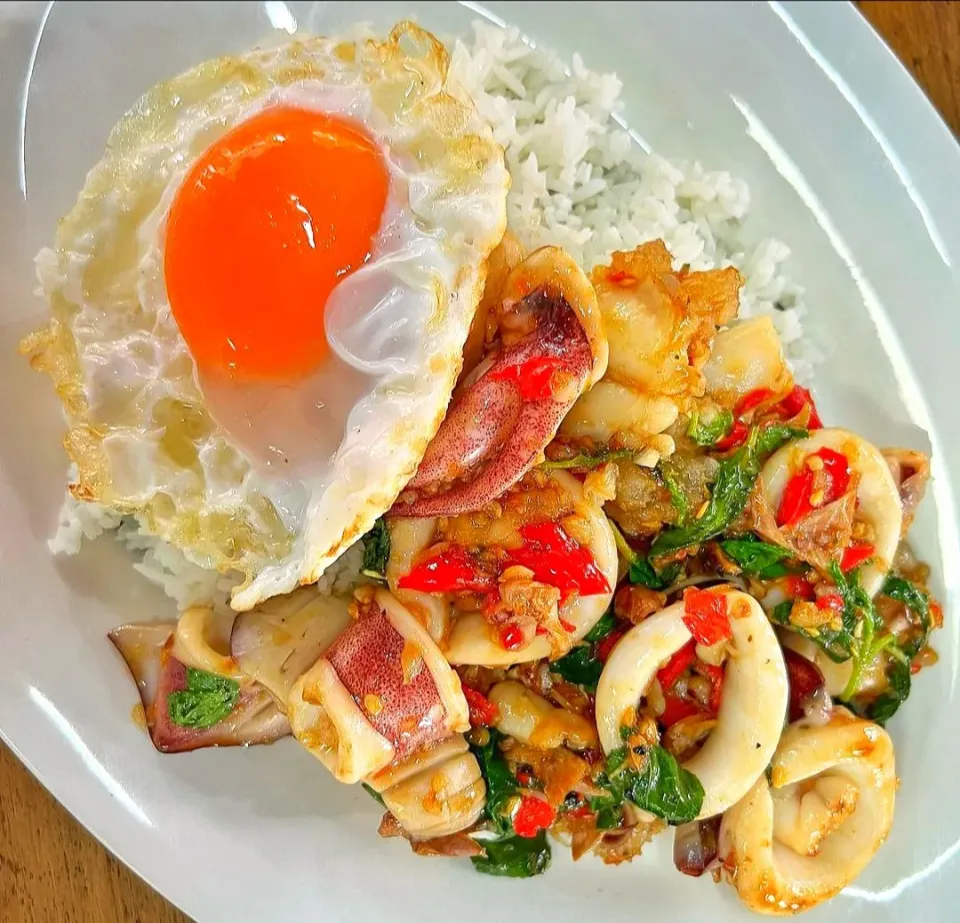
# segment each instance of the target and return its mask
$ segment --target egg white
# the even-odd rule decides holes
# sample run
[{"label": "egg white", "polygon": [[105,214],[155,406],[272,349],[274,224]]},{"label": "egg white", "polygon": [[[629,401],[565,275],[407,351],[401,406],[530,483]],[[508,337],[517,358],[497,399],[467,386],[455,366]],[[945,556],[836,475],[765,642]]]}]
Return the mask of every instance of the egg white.
[{"label": "egg white", "polygon": [[[501,150],[471,104],[445,83],[447,56],[435,38],[408,24],[401,24],[385,42],[313,39],[205,64],[149,92],[113,131],[104,159],[91,172],[77,204],[58,228],[55,248],[38,255],[38,271],[54,320],[24,345],[36,364],[52,373],[68,419],[67,450],[79,469],[75,493],[138,517],[146,529],[167,539],[198,564],[244,575],[231,603],[238,611],[315,579],[389,507],[413,472],[442,418],[460,367],[462,348],[482,287],[486,258],[504,232],[507,177]],[[216,137],[268,106],[283,104],[314,109],[356,120],[380,144],[390,176],[388,202],[370,261],[336,287],[324,313],[330,360],[296,384],[236,384],[200,376],[171,312],[163,276],[163,243],[167,211],[189,167]]]}]

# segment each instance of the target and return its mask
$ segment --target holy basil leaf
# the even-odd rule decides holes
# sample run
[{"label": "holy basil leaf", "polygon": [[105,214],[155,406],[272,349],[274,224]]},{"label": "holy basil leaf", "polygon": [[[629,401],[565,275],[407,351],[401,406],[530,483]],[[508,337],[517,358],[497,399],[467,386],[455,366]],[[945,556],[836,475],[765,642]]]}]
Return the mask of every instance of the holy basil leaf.
[{"label": "holy basil leaf", "polygon": [[551,859],[551,850],[546,838],[546,831],[540,831],[535,837],[527,838],[511,835],[498,839],[481,841],[487,855],[471,858],[474,868],[481,873],[502,877],[525,878],[541,874],[549,867]]},{"label": "holy basil leaf", "polygon": [[606,637],[616,629],[618,622],[612,611],[608,609],[601,617],[589,632],[585,635],[584,640],[588,642],[598,642]]},{"label": "holy basil leaf", "polygon": [[842,619],[843,629],[849,634],[853,664],[848,682],[840,698],[849,701],[858,693],[864,673],[881,649],[893,646],[894,638],[888,634],[878,638],[878,633],[884,627],[871,598],[861,584],[859,567],[845,574],[837,562],[830,562],[828,573],[835,584],[844,604]]},{"label": "holy basil leaf", "polygon": [[909,662],[904,654],[892,655],[887,671],[888,690],[878,696],[868,704],[864,711],[866,717],[882,725],[896,713],[902,703],[909,697],[911,689],[911,675]]},{"label": "holy basil leaf", "polygon": [[705,422],[695,413],[691,418],[686,434],[698,445],[705,447],[711,447],[728,433],[733,424],[733,414],[726,409],[717,413],[709,422]]},{"label": "holy basil leaf", "polygon": [[471,748],[478,761],[487,788],[486,815],[497,832],[502,835],[512,834],[512,821],[506,810],[507,802],[520,790],[519,782],[511,771],[499,747],[499,742],[503,739],[503,735],[495,729],[490,729],[488,742],[483,745],[471,744]]},{"label": "holy basil leaf", "polygon": [[661,465],[659,469],[661,478],[670,496],[671,503],[677,514],[677,521],[680,526],[686,524],[689,514],[689,504],[685,493],[668,465]]},{"label": "holy basil leaf", "polygon": [[548,460],[540,464],[540,468],[545,470],[564,469],[592,469],[607,463],[619,460],[634,460],[637,456],[637,452],[629,449],[613,450],[606,449],[595,454],[581,453],[567,459]]},{"label": "holy basil leaf", "polygon": [[186,688],[172,693],[167,698],[168,713],[172,722],[179,726],[198,729],[209,728],[226,718],[234,710],[240,695],[239,684],[234,680],[192,668],[186,668]]},{"label": "holy basil leaf", "polygon": [[367,783],[361,783],[364,790],[376,801],[381,805],[385,807],[385,803],[381,795]]},{"label": "holy basil leaf", "polygon": [[364,551],[362,565],[362,572],[367,576],[384,580],[387,563],[390,555],[390,535],[384,519],[380,517],[376,522],[371,530],[362,537]]},{"label": "holy basil leaf", "polygon": [[809,632],[791,622],[790,618],[793,606],[793,601],[787,600],[777,605],[769,614],[770,619],[775,623],[786,627],[817,644],[831,660],[837,663],[847,662],[852,656],[852,636],[844,627],[834,628],[827,626],[821,626],[816,633]]},{"label": "holy basil leaf", "polygon": [[720,462],[717,477],[713,485],[707,506],[703,514],[688,524],[665,530],[657,537],[650,549],[650,558],[657,558],[706,541],[725,531],[743,511],[765,458],[788,441],[805,437],[808,431],[781,424],[774,424],[763,427],[754,427],[744,445],[732,456]]},{"label": "holy basil leaf", "polygon": [[625,799],[674,825],[686,823],[695,819],[701,810],[704,797],[703,786],[694,774],[683,768],[670,753],[659,745],[648,749],[643,767],[639,772],[633,769],[626,763],[627,751],[625,747],[611,752],[608,756],[604,772],[597,777],[596,783],[605,793],[589,799],[590,808],[607,821],[618,820]]},{"label": "holy basil leaf", "polygon": [[604,664],[597,658],[594,644],[579,644],[562,657],[549,664],[549,669],[569,682],[582,686],[587,692],[595,692]]},{"label": "holy basil leaf", "polygon": [[767,580],[786,575],[790,571],[782,562],[791,556],[789,551],[779,546],[761,541],[751,534],[740,538],[721,541],[720,546],[726,555],[730,557],[741,569],[746,574]]},{"label": "holy basil leaf", "polygon": [[628,574],[629,581],[633,584],[645,586],[650,589],[660,591],[667,589],[676,579],[682,569],[681,565],[677,563],[671,564],[658,573],[651,564],[648,558],[644,558],[637,555],[630,564]]},{"label": "holy basil leaf", "polygon": [[907,657],[912,659],[926,645],[932,626],[932,622],[929,596],[915,584],[901,577],[891,574],[886,579],[881,590],[881,594],[902,603],[917,621],[921,630],[921,635],[917,638],[913,639],[903,646],[903,650]]}]

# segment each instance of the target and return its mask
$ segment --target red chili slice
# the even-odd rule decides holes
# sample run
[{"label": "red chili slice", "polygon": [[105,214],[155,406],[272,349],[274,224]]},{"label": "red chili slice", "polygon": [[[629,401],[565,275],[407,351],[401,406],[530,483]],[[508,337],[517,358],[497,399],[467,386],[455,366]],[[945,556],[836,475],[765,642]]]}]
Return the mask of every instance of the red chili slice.
[{"label": "red chili slice", "polygon": [[625,629],[619,629],[613,631],[600,641],[596,648],[596,657],[601,663],[605,663],[616,645],[625,633]]},{"label": "red chili slice", "polygon": [[576,591],[581,597],[609,592],[609,583],[588,549],[582,546],[569,536],[557,522],[542,522],[523,526],[519,530],[524,543],[520,548],[508,551],[511,563],[521,565],[532,571],[536,581],[557,587],[564,599]]},{"label": "red chili slice", "polygon": [[797,416],[805,407],[809,407],[810,413],[806,429],[811,430],[821,429],[823,425],[809,390],[798,385],[795,386],[778,405],[788,419]]},{"label": "red chili slice", "polygon": [[747,392],[737,403],[734,410],[734,415],[738,418],[753,410],[770,399],[774,393],[770,388],[759,388]]},{"label": "red chili slice", "polygon": [[732,632],[725,595],[692,587],[685,590],[683,598],[684,606],[683,621],[697,643],[707,646],[711,646],[732,636]]},{"label": "red chili slice", "polygon": [[497,582],[494,576],[481,571],[463,546],[452,545],[445,548],[438,553],[420,562],[406,575],[399,579],[398,588],[416,590],[430,593],[467,592],[488,592],[496,587]]},{"label": "red chili slice", "polygon": [[698,706],[688,699],[677,696],[672,693],[664,696],[665,704],[664,712],[657,719],[664,728],[668,728],[685,718],[704,714]]},{"label": "red chili slice", "polygon": [[695,651],[696,641],[691,639],[673,654],[667,662],[657,673],[657,679],[665,696],[681,675],[694,661],[696,656]]},{"label": "red chili slice", "polygon": [[497,707],[483,694],[469,686],[463,684],[462,689],[468,705],[470,724],[475,727],[489,727],[494,725],[499,715]]},{"label": "red chili slice", "polygon": [[855,542],[846,548],[842,555],[840,564],[841,570],[845,573],[851,571],[874,556],[875,552],[875,548],[872,544]]},{"label": "red chili slice", "polygon": [[819,596],[816,601],[816,608],[821,610],[830,609],[839,614],[844,611],[844,601],[842,596],[838,593],[829,593],[824,595]]},{"label": "red chili slice", "polygon": [[524,640],[524,633],[516,624],[507,624],[502,626],[499,632],[499,638],[501,646],[506,650],[514,651],[520,648]]},{"label": "red chili slice", "polygon": [[785,486],[778,509],[776,520],[778,526],[787,527],[794,525],[801,520],[813,510],[810,499],[813,492],[814,472],[805,466],[799,473],[790,478]]},{"label": "red chili slice", "polygon": [[814,588],[812,584],[801,576],[792,575],[785,578],[785,592],[791,599],[814,600]]},{"label": "red chili slice", "polygon": [[535,837],[540,830],[549,828],[556,818],[556,811],[545,799],[531,795],[522,797],[520,804],[513,818],[514,831],[519,837],[530,838]]},{"label": "red chili slice", "polygon": [[490,373],[490,377],[495,380],[508,380],[517,382],[520,388],[521,397],[525,400],[544,400],[552,397],[551,382],[555,371],[563,366],[562,359],[552,356],[538,356],[517,364],[504,366]]},{"label": "red chili slice", "polygon": [[711,711],[716,715],[719,711],[722,699],[725,672],[723,667],[710,664],[700,661],[697,665],[696,670],[708,678],[711,684],[711,693],[709,703]]},{"label": "red chili slice", "polygon": [[822,460],[827,474],[827,484],[824,494],[824,505],[834,502],[844,496],[849,488],[851,477],[851,473],[849,465],[849,460],[845,455],[828,448],[823,448],[813,454]]},{"label": "red chili slice", "polygon": [[727,435],[714,444],[714,448],[718,451],[727,451],[738,447],[744,443],[747,439],[749,434],[749,429],[746,424],[739,420],[736,420]]},{"label": "red chili slice", "polygon": [[795,721],[803,716],[802,702],[809,695],[824,685],[825,681],[822,673],[815,663],[789,648],[783,647],[783,654],[789,681],[789,715],[790,721]]}]

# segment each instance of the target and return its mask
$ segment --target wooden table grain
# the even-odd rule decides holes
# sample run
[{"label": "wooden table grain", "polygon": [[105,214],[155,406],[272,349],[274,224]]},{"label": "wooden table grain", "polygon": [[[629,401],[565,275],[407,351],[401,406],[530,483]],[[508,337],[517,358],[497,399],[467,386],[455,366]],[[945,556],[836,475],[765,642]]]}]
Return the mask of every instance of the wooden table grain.
[{"label": "wooden table grain", "polygon": [[[164,900],[107,852],[60,807],[5,747],[0,744],[0,923],[188,923],[188,918]],[[955,133],[960,134],[960,1],[927,2],[923,0],[870,0],[856,4],[917,79]]]}]

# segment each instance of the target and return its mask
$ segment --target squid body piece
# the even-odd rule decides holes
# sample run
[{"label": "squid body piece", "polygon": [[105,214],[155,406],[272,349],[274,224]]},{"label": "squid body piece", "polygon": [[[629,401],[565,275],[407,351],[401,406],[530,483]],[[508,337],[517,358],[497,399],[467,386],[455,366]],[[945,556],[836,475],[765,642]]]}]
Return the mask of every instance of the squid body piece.
[{"label": "squid body piece", "polygon": [[457,676],[420,622],[387,591],[363,588],[356,592],[357,619],[294,685],[287,701],[290,723],[297,740],[326,765],[340,782],[354,783],[455,733],[469,729],[468,708]]},{"label": "squid body piece", "polygon": [[[705,796],[699,818],[705,818],[721,813],[741,799],[766,769],[778,743],[785,718],[788,696],[787,673],[776,635],[759,604],[747,594],[732,590],[726,592],[732,630],[731,653],[726,662],[723,698],[715,727],[699,752],[683,764],[703,785]],[[603,670],[596,693],[596,713],[601,745],[606,754],[622,746],[620,728],[625,712],[636,707],[662,665],[692,637],[682,619],[684,610],[682,601],[666,608],[630,630],[615,647]]]},{"label": "squid body piece", "polygon": [[719,836],[719,853],[726,877],[748,908],[761,913],[786,915],[803,911],[834,896],[861,872],[887,837],[892,823],[897,784],[893,744],[888,734],[879,726],[838,708],[829,724],[815,727],[803,720],[792,724],[785,732],[771,764],[770,781],[763,774],[744,798],[724,815]]},{"label": "squid body piece", "polygon": [[857,476],[857,516],[870,525],[873,531],[874,558],[862,567],[863,588],[872,596],[880,590],[899,544],[903,516],[898,489],[886,461],[878,449],[857,435],[842,429],[833,428],[819,430],[807,438],[790,443],[773,454],[761,470],[761,478],[772,509],[778,509],[787,482],[800,468],[807,456],[825,447],[848,457],[851,471]]}]

